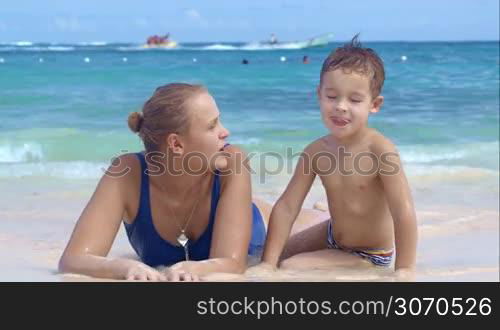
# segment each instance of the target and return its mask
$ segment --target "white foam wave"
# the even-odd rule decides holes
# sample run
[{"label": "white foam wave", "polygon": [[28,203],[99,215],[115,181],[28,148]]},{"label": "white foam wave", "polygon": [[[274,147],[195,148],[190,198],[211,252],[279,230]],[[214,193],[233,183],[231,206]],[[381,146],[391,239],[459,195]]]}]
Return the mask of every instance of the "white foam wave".
[{"label": "white foam wave", "polygon": [[401,157],[403,161],[410,163],[430,163],[446,161],[461,160],[471,160],[480,159],[494,155],[498,155],[499,149],[499,143],[496,141],[492,142],[488,142],[451,145],[422,145],[404,146],[400,147]]},{"label": "white foam wave", "polygon": [[204,46],[206,47],[201,47],[201,49],[206,50],[237,50],[241,48],[230,45],[218,44],[213,44],[215,45]]},{"label": "white foam wave", "polygon": [[10,44],[21,47],[27,46],[31,46],[34,44],[30,41],[16,41],[18,42],[14,42]]},{"label": "white foam wave", "polygon": [[46,51],[59,52],[63,52],[74,51],[76,47],[64,46],[38,46],[30,47],[32,46],[28,46],[20,49],[15,47],[4,47],[0,48],[0,51],[9,51],[16,50],[30,52],[42,52]]},{"label": "white foam wave", "polygon": [[94,41],[90,42],[81,42],[77,44],[80,46],[107,46],[108,44],[107,42],[101,41]]},{"label": "white foam wave", "polygon": [[260,144],[261,140],[258,138],[243,138],[239,139],[237,138],[235,139],[231,139],[230,143],[232,144],[239,145],[255,145]]},{"label": "white foam wave", "polygon": [[239,48],[242,50],[285,50],[302,49],[308,46],[303,42],[292,42],[280,44],[274,44],[276,45],[261,43],[253,42],[255,43],[250,43],[243,46]]},{"label": "white foam wave", "polygon": [[109,165],[105,163],[88,162],[84,161],[74,161],[70,162],[47,162],[10,164],[0,164],[0,177],[13,177],[17,178],[22,177],[50,177],[64,179],[95,179],[99,178],[103,175],[104,171]]},{"label": "white foam wave", "polygon": [[0,145],[0,163],[8,163],[31,162],[43,160],[44,156],[41,146],[37,144],[33,143],[25,143],[20,146],[13,146],[12,144]]},{"label": "white foam wave", "polygon": [[116,50],[121,51],[145,51],[149,50],[149,49],[139,46],[121,46],[116,48],[118,49]]},{"label": "white foam wave", "polygon": [[74,47],[58,46],[50,46],[46,48],[48,49],[46,50],[51,51],[74,51],[75,49]]},{"label": "white foam wave", "polygon": [[447,160],[460,159],[465,157],[466,152],[462,151],[450,152],[446,153],[446,152],[442,153],[438,152],[433,153],[429,152],[422,152],[402,151],[401,156],[404,161],[412,163],[430,163],[438,161]]},{"label": "white foam wave", "polygon": [[[265,44],[259,43],[250,43],[240,46],[231,45],[225,44],[214,44],[206,46],[199,47],[193,46],[187,46],[183,49],[190,50],[212,50],[217,51],[221,50],[225,51],[230,50],[239,50],[254,51],[267,50],[300,49],[305,47],[299,43],[291,43],[276,45]],[[178,49],[179,47],[175,48]]]}]

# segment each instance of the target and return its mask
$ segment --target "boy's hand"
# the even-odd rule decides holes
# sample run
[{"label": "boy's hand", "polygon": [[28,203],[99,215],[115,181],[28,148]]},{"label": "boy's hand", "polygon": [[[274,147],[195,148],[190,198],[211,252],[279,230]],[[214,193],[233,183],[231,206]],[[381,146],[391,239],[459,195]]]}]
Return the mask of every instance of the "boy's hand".
[{"label": "boy's hand", "polygon": [[276,266],[266,262],[262,262],[246,270],[245,275],[252,276],[257,276],[268,275],[273,273],[277,271],[277,267]]},{"label": "boy's hand", "polygon": [[395,278],[396,281],[409,282],[414,282],[415,280],[415,269],[411,268],[401,268],[397,270],[396,270],[394,274]]}]

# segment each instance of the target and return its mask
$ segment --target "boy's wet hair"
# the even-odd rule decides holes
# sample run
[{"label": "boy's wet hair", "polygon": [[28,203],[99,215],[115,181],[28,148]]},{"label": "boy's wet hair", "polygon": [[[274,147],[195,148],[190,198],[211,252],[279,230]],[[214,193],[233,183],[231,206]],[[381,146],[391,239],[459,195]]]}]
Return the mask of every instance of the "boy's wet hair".
[{"label": "boy's wet hair", "polygon": [[335,70],[340,68],[345,71],[350,72],[355,72],[359,74],[365,75],[370,78],[370,88],[372,97],[377,97],[381,92],[385,78],[385,74],[383,62],[373,49],[369,48],[364,48],[359,40],[358,41],[359,34],[356,34],[349,43],[342,46],[336,49],[327,57],[323,63],[320,76],[320,84],[322,83],[324,74],[327,72]]}]

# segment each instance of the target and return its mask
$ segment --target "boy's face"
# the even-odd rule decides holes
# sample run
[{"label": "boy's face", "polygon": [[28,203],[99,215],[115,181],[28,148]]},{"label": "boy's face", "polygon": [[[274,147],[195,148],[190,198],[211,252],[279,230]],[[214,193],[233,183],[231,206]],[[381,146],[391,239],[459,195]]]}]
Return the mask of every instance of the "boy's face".
[{"label": "boy's face", "polygon": [[378,112],[383,102],[383,96],[378,96],[373,99],[370,89],[370,80],[368,76],[361,75],[353,71],[348,73],[344,72],[342,68],[324,73],[322,83],[318,88],[318,97],[323,121],[333,136],[339,139],[349,138],[367,126],[368,114]]}]

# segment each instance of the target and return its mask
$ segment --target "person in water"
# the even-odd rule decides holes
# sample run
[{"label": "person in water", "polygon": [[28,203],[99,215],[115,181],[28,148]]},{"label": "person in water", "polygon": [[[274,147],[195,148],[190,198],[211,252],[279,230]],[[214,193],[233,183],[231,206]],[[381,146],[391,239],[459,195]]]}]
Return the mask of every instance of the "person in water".
[{"label": "person in water", "polygon": [[147,42],[148,45],[155,45],[163,43],[169,42],[170,33],[168,33],[163,36],[160,36],[156,35],[148,37]]},{"label": "person in water", "polygon": [[278,41],[274,33],[272,33],[270,38],[269,43],[273,45],[278,43]]},{"label": "person in water", "polygon": [[[213,98],[204,86],[179,83],[173,83],[157,88],[140,112],[131,113],[127,122],[131,130],[139,135],[146,151],[121,155],[114,160],[100,180],[92,196],[77,222],[70,239],[59,261],[59,272],[77,273],[102,278],[155,281],[160,280],[173,280],[192,281],[210,273],[244,273],[247,265],[247,256],[260,254],[265,240],[265,225],[259,204],[270,210],[270,206],[256,200],[252,203],[250,172],[240,169],[245,168],[243,150],[226,143],[229,133],[220,120],[220,112]],[[130,243],[140,260],[107,257],[122,222],[125,228]],[[169,266],[163,270],[159,266]]]}]

